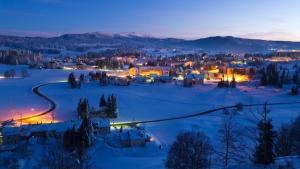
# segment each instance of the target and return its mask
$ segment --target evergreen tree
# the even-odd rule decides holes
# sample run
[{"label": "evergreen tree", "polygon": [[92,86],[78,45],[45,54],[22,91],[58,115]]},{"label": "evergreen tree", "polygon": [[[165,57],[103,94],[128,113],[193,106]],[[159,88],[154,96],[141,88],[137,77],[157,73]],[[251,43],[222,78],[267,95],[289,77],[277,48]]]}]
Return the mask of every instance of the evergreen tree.
[{"label": "evergreen tree", "polygon": [[267,77],[265,71],[264,73],[264,69],[261,75],[260,84],[263,86],[268,85]]},{"label": "evergreen tree", "polygon": [[89,104],[87,99],[82,100],[81,98],[80,100],[77,107],[77,113],[78,117],[82,118],[83,120],[83,118],[88,116],[89,114]]},{"label": "evergreen tree", "polygon": [[99,106],[100,107],[105,107],[106,105],[106,101],[103,93],[100,99]]},{"label": "evergreen tree", "polygon": [[223,88],[224,86],[224,80],[222,79],[218,82],[217,86],[220,88]]},{"label": "evergreen tree", "polygon": [[69,151],[73,151],[77,149],[78,145],[78,133],[75,129],[75,127],[71,128],[73,129],[67,129],[64,133],[63,138],[64,148]]},{"label": "evergreen tree", "polygon": [[291,127],[291,131],[292,147],[292,154],[295,155],[300,155],[300,133],[299,135],[300,131],[300,117],[299,115],[293,123],[292,123]]},{"label": "evergreen tree", "polygon": [[115,97],[113,93],[111,96],[111,105],[112,117],[116,118],[117,116],[117,102],[116,95]]},{"label": "evergreen tree", "polygon": [[257,127],[259,131],[257,139],[257,144],[254,155],[254,163],[259,164],[267,165],[273,163],[274,163],[274,157],[275,157],[273,149],[274,143],[274,141],[276,137],[276,133],[273,128],[273,126],[270,119],[267,119],[267,112],[268,114],[267,104],[264,105],[263,114],[263,119],[258,123]]},{"label": "evergreen tree", "polygon": [[296,84],[300,84],[299,74],[298,70],[296,71],[295,72],[293,76],[293,82]]},{"label": "evergreen tree", "polygon": [[292,151],[292,142],[291,133],[291,129],[290,125],[282,125],[282,126],[279,131],[278,136],[275,143],[275,152],[277,157],[283,156],[287,156],[291,155]]},{"label": "evergreen tree", "polygon": [[101,86],[103,86],[107,85],[107,76],[106,72],[101,72],[100,76],[100,80],[99,81]]},{"label": "evergreen tree", "polygon": [[81,74],[79,78],[80,79],[80,83],[84,83],[84,78],[85,78],[84,74]]},{"label": "evergreen tree", "polygon": [[69,83],[71,88],[73,89],[77,87],[77,84],[76,79],[74,73],[70,73],[68,79],[68,83]]},{"label": "evergreen tree", "polygon": [[229,86],[229,80],[227,79],[224,83],[224,87],[228,88]]},{"label": "evergreen tree", "polygon": [[233,74],[232,80],[230,84],[231,89],[232,88],[236,88],[236,81],[234,76]]},{"label": "evergreen tree", "polygon": [[112,115],[111,116],[112,110],[112,104],[111,97],[108,97],[106,103],[106,115],[107,117],[111,117]]}]

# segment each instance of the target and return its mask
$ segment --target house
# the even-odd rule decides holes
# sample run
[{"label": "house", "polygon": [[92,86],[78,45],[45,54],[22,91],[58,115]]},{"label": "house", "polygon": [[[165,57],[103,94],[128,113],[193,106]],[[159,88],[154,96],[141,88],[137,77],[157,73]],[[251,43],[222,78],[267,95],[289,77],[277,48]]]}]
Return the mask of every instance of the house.
[{"label": "house", "polygon": [[145,131],[140,129],[137,129],[133,128],[135,129],[126,130],[119,133],[120,143],[121,146],[124,147],[141,147],[145,146],[147,142],[149,142],[151,137],[148,135],[147,135]]},{"label": "house", "polygon": [[196,84],[203,84],[204,82],[204,76],[200,74],[187,74],[185,77],[184,81],[183,82],[183,86],[186,87],[190,87]]},{"label": "house", "polygon": [[143,76],[147,76],[155,74],[155,75],[160,76],[164,74],[164,69],[163,71],[162,67],[155,67],[146,66],[142,67],[139,67],[138,72],[139,75]]},{"label": "house", "polygon": [[61,138],[66,130],[73,127],[78,128],[80,127],[81,121],[68,121],[64,122],[53,123],[43,124],[35,124],[25,125],[18,127],[3,127],[2,130],[2,141],[4,145],[7,144],[16,144],[21,141],[30,139],[31,137],[40,138],[53,137],[57,138]]},{"label": "house", "polygon": [[57,69],[61,68],[61,67],[57,61],[49,61],[46,66],[47,69]]},{"label": "house", "polygon": [[[75,120],[77,121],[70,120],[72,121],[58,122],[59,123],[38,124],[24,125],[20,127],[3,127],[0,136],[2,135],[2,143],[3,145],[12,144],[16,144],[21,141],[25,140],[29,140],[31,138],[37,138],[42,139],[51,137],[54,138],[62,138],[64,134],[65,131],[74,127],[75,129],[79,129],[79,128],[81,124],[81,120]],[[104,135],[110,133],[110,122],[108,119],[104,118],[91,118],[91,120],[93,128],[95,134]]]}]

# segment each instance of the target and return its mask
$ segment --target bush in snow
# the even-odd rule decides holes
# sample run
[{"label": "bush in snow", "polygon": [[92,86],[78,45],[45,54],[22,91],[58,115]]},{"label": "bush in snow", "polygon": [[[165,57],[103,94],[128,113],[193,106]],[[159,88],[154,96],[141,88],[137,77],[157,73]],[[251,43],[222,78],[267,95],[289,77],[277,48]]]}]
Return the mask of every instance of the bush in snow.
[{"label": "bush in snow", "polygon": [[24,68],[21,72],[21,77],[26,78],[24,77],[29,77],[29,74],[27,70],[25,69]]},{"label": "bush in snow", "polygon": [[6,70],[4,73],[4,77],[9,78],[14,78],[16,74],[16,71],[13,69],[9,69],[11,70]]},{"label": "bush in snow", "polygon": [[293,96],[297,96],[299,93],[298,88],[299,87],[295,86],[291,88],[290,94]]},{"label": "bush in snow", "polygon": [[69,83],[71,88],[74,89],[76,88],[79,89],[81,88],[81,82],[79,81],[78,83],[76,80],[74,73],[70,73],[68,79],[68,83]]},{"label": "bush in snow", "polygon": [[176,140],[171,147],[169,151],[165,165],[167,169],[206,169],[210,168],[211,164],[211,157],[213,150],[208,137],[202,132],[185,132],[178,135]]}]

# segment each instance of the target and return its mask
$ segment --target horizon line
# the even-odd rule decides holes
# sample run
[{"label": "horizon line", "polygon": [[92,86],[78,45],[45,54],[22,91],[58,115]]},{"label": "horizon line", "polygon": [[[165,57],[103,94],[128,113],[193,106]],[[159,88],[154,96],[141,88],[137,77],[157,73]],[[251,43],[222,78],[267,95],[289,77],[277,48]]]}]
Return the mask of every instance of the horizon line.
[{"label": "horizon line", "polygon": [[139,37],[147,37],[161,39],[174,39],[187,40],[187,41],[191,40],[195,40],[208,38],[213,37],[229,37],[245,39],[254,40],[274,41],[291,42],[300,42],[300,40],[296,40],[278,39],[257,38],[246,37],[248,36],[246,35],[215,35],[199,36],[194,38],[181,36],[160,36],[150,35],[146,33],[132,32],[112,32],[100,31],[80,32],[54,32],[34,31],[10,31],[0,30],[0,36],[10,36],[14,37],[33,38],[53,38],[58,37],[69,34],[94,34],[98,33],[99,34],[111,36],[120,35],[126,36],[127,35],[131,35]]}]

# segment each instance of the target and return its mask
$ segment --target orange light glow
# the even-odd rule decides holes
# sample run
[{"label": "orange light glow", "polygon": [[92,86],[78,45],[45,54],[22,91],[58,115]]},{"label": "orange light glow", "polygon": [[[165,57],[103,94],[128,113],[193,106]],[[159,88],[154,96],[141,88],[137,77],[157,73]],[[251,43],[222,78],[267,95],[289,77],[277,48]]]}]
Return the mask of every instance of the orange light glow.
[{"label": "orange light glow", "polygon": [[[48,123],[52,123],[59,122],[58,120],[54,119],[53,115],[54,114],[50,113],[44,115],[38,116],[37,115],[41,114],[40,110],[36,110],[35,108],[31,108],[29,109],[16,112],[8,113],[13,116],[8,117],[2,119],[11,119],[15,120],[17,126],[27,124],[37,124],[44,123],[42,124]],[[35,116],[37,117],[34,117]]]},{"label": "orange light glow", "polygon": [[129,69],[128,70],[128,71],[131,77],[132,76],[136,76],[137,74],[137,69],[135,68],[131,68]]},{"label": "orange light glow", "polygon": [[268,61],[275,62],[288,62],[292,61],[292,58],[288,57],[271,57],[273,58],[269,58],[265,59]]},{"label": "orange light glow", "polygon": [[188,61],[184,63],[185,68],[186,67],[190,67],[194,65],[195,64],[191,61]]},{"label": "orange light glow", "polygon": [[219,73],[219,69],[211,69],[213,70],[209,70],[208,73]]},{"label": "orange light glow", "polygon": [[199,75],[201,73],[197,70],[192,70],[191,73],[194,74]]},{"label": "orange light glow", "polygon": [[[34,124],[43,123],[41,124],[53,123],[60,122],[57,120],[51,118],[53,117],[47,117],[47,115],[44,116],[34,117],[27,119],[22,120],[22,124]],[[17,120],[17,125],[21,123],[21,120],[19,120],[18,122]]]},{"label": "orange light glow", "polygon": [[142,76],[147,76],[155,74],[156,75],[160,76],[164,73],[163,72],[161,69],[157,69],[153,68],[154,69],[148,69],[140,70],[139,74]]},{"label": "orange light glow", "polygon": [[[235,74],[234,77],[236,82],[245,82],[250,80],[249,76],[245,75]],[[224,80],[227,80],[232,81],[233,77],[233,75],[231,74],[225,74],[224,76]]]}]

